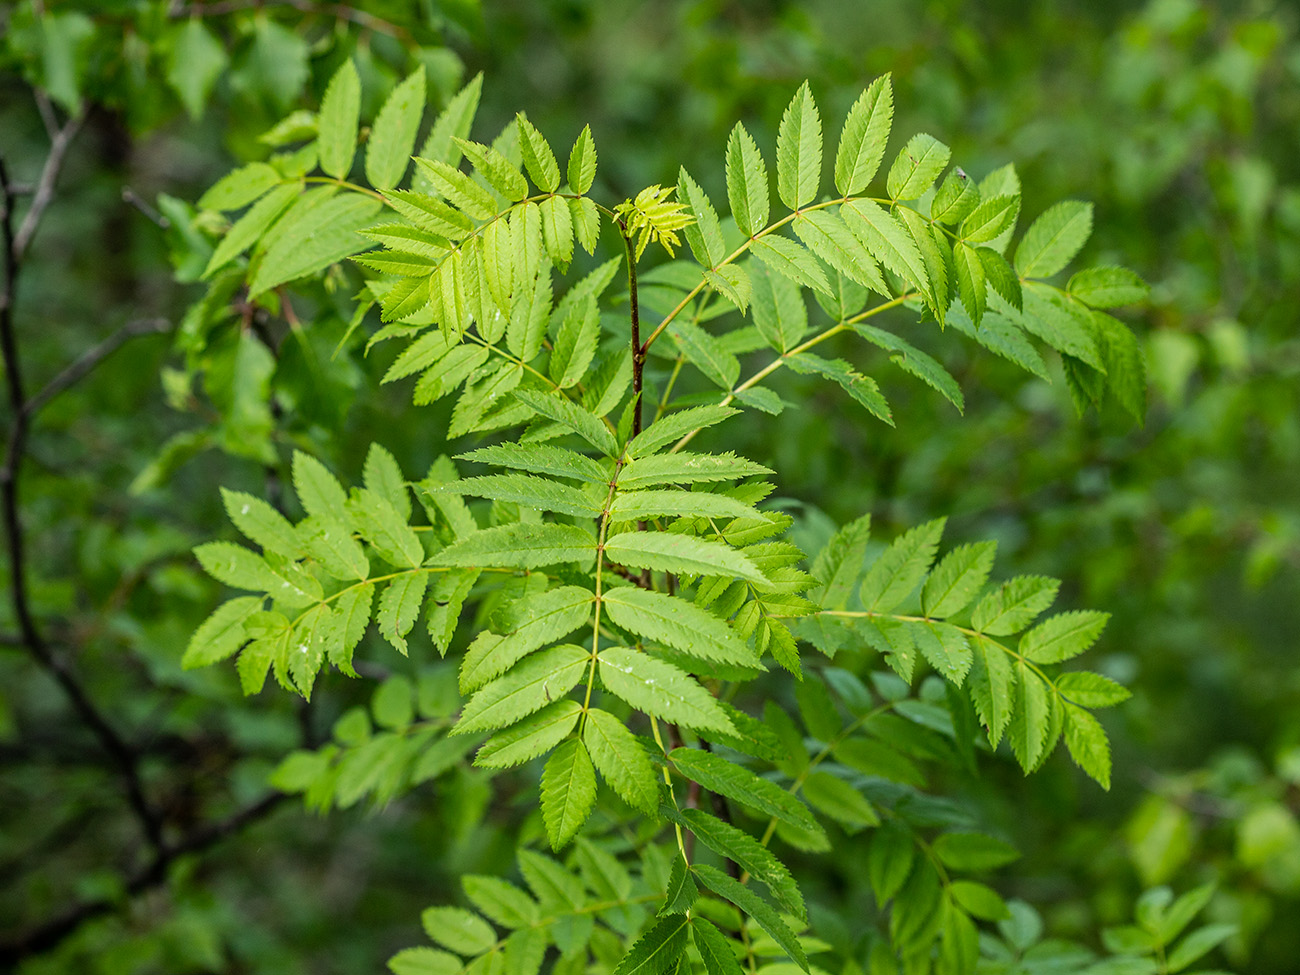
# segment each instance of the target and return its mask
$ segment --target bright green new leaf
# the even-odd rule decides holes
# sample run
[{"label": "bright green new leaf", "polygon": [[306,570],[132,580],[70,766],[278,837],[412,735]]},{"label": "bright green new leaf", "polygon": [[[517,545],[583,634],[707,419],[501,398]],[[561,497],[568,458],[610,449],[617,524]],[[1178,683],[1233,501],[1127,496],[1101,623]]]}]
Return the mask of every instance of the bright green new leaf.
[{"label": "bright green new leaf", "polygon": [[480,748],[475,757],[475,765],[490,768],[505,768],[521,764],[549,751],[570,734],[583,710],[577,701],[566,699],[551,704],[508,729],[497,733]]},{"label": "bright green new leaf", "polygon": [[675,533],[634,531],[618,534],[608,539],[605,546],[605,557],[625,566],[679,574],[722,575],[744,579],[751,582],[766,583],[767,579],[742,552],[723,543]]},{"label": "bright green new leaf", "polygon": [[500,474],[468,478],[446,484],[439,489],[445,493],[474,496],[515,503],[565,514],[594,517],[601,513],[600,501],[574,486],[547,478],[526,474]]},{"label": "bright green new leaf", "polygon": [[440,565],[516,568],[534,568],[568,562],[576,562],[585,567],[591,565],[596,549],[596,538],[589,530],[580,527],[556,523],[512,523],[475,532],[460,539],[432,557],[431,562]]},{"label": "bright green new leaf", "polygon": [[925,616],[943,619],[949,617],[964,609],[983,587],[992,568],[997,542],[988,541],[960,546],[947,554],[935,567],[927,579],[922,592],[922,606]]},{"label": "bright green new leaf", "polygon": [[515,390],[514,396],[535,412],[563,426],[577,434],[606,455],[613,456],[617,453],[618,445],[612,433],[596,415],[561,396],[534,390]]},{"label": "bright green new leaf", "polygon": [[715,405],[695,407],[668,414],[648,426],[628,444],[627,453],[634,458],[644,457],[655,453],[663,447],[694,431],[707,428],[742,412],[732,407]]},{"label": "bright green new leaf", "polygon": [[247,640],[244,623],[252,614],[261,610],[266,600],[261,595],[232,598],[218,606],[193,634],[182,658],[182,667],[187,670],[213,664],[234,655]]},{"label": "bright green new leaf", "polygon": [[567,178],[571,191],[580,194],[585,194],[590,190],[595,178],[597,163],[597,152],[589,125],[586,125],[578,136],[570,152],[567,165]]},{"label": "bright green new leaf", "polygon": [[1079,271],[1070,278],[1067,288],[1069,294],[1093,308],[1107,308],[1142,302],[1149,294],[1151,288],[1134,272],[1124,267],[1102,266]]},{"label": "bright green new leaf", "polygon": [[433,907],[425,910],[421,916],[422,925],[430,939],[457,953],[468,956],[476,955],[488,950],[496,943],[496,935],[490,925],[479,916],[463,908],[451,907]]},{"label": "bright green new leaf", "polygon": [[1086,708],[1101,708],[1115,706],[1130,698],[1132,694],[1126,688],[1109,678],[1099,674],[1083,671],[1061,674],[1055,681],[1058,693],[1069,703],[1073,703]]},{"label": "bright green new leaf", "polygon": [[589,816],[596,797],[596,783],[594,767],[585,745],[579,739],[569,739],[558,747],[547,761],[542,777],[540,797],[543,820],[552,849],[557,851],[569,842]]},{"label": "bright green new leaf", "polygon": [[[696,658],[753,667],[762,668],[755,653],[725,621],[685,599],[667,594],[628,586],[609,590],[603,597],[604,610],[615,624],[645,638],[679,650]],[[684,539],[688,537],[646,532],[627,534]],[[617,562],[618,557],[607,548],[605,553]]]},{"label": "bright green new leaf", "polygon": [[1068,751],[1078,766],[1106,790],[1110,789],[1111,761],[1109,745],[1105,732],[1095,717],[1087,711],[1074,704],[1066,703],[1064,736]]},{"label": "bright green new leaf", "polygon": [[318,122],[318,149],[321,169],[328,175],[340,179],[346,178],[352,167],[358,135],[360,104],[360,79],[353,62],[349,58],[333,75],[322,100]]},{"label": "bright green new leaf", "polygon": [[843,204],[839,212],[850,231],[876,260],[905,279],[922,292],[927,289],[929,282],[923,259],[911,235],[897,217],[870,200],[860,199]]},{"label": "bright green new leaf", "polygon": [[1019,652],[1028,659],[1038,663],[1055,663],[1070,659],[1084,652],[1095,643],[1109,619],[1109,614],[1095,611],[1073,611],[1052,616],[1024,634],[1020,639]]},{"label": "bright green new leaf", "polygon": [[887,179],[887,194],[893,200],[911,200],[919,198],[929,189],[946,166],[950,157],[950,149],[930,135],[922,133],[913,136],[899,153],[891,167]]},{"label": "bright green new leaf", "polygon": [[589,667],[590,651],[574,645],[560,645],[528,656],[504,675],[483,687],[467,702],[450,734],[465,734],[507,727],[569,693],[581,679]]},{"label": "bright green new leaf", "polygon": [[729,136],[726,153],[726,178],[729,206],[738,226],[743,234],[751,238],[765,228],[769,213],[769,186],[766,165],[755,142],[741,123],[737,123]]},{"label": "bright green new leaf", "polygon": [[617,493],[609,509],[611,518],[616,521],[633,521],[664,517],[753,518],[758,514],[754,508],[728,496],[701,491],[667,490],[651,489]]},{"label": "bright green new leaf", "polygon": [[467,650],[461,665],[460,684],[462,693],[469,693],[510,668],[519,660],[552,641],[564,637],[590,620],[593,594],[584,588],[573,586],[562,586],[537,596],[529,597],[512,607],[511,621],[513,625],[503,636],[484,630]]},{"label": "bright green new leaf", "polygon": [[1031,224],[1016,250],[1014,264],[1020,275],[1027,278],[1047,278],[1062,270],[1084,245],[1091,233],[1093,204],[1067,200],[1050,207]]},{"label": "bright green new leaf", "polygon": [[533,183],[544,193],[555,193],[560,182],[560,173],[554,153],[549,144],[532,123],[521,113],[516,118],[520,141],[519,143],[524,164]]},{"label": "bright green new leaf", "polygon": [[965,241],[972,243],[981,243],[993,240],[1014,226],[1019,213],[1020,197],[1012,195],[1001,195],[984,200],[967,216],[962,220],[958,235]]},{"label": "bright green new leaf", "polygon": [[778,132],[777,153],[777,172],[778,194],[789,209],[796,210],[813,201],[817,196],[822,164],[822,131],[820,117],[808,83],[806,80],[796,93],[783,115]]},{"label": "bright green new leaf", "polygon": [[996,636],[1012,634],[1024,628],[1054,602],[1060,584],[1058,580],[1040,576],[1019,576],[1007,581],[998,589],[985,596],[976,606],[972,614],[972,627],[981,632]]},{"label": "bright green new leaf", "polygon": [[601,681],[609,691],[635,708],[653,716],[703,732],[715,731],[726,733],[735,731],[730,721],[708,690],[674,665],[628,648],[614,647],[601,651],[599,662]]},{"label": "bright green new leaf", "polygon": [[581,735],[596,768],[617,794],[631,806],[649,816],[654,816],[659,806],[659,789],[656,771],[643,747],[622,721],[605,711],[593,708],[587,712]]},{"label": "bright green new leaf", "polygon": [[878,170],[887,144],[893,116],[893,97],[891,76],[887,74],[874,80],[855,102],[847,116],[841,133],[835,161],[835,183],[842,196],[856,195],[869,184]]},{"label": "bright green new leaf", "polygon": [[677,198],[689,207],[695,222],[682,229],[697,261],[708,268],[716,268],[726,257],[725,243],[717,212],[705,192],[683,167],[679,171]]},{"label": "bright green new leaf", "polygon": [[373,187],[380,190],[389,190],[400,182],[408,167],[425,105],[427,88],[424,68],[423,64],[391,91],[370,130],[365,159],[366,178]]},{"label": "bright green new leaf", "polygon": [[947,520],[941,518],[916,527],[898,537],[891,545],[870,567],[864,579],[860,593],[863,605],[869,612],[888,613],[905,599],[923,580],[931,565]]}]

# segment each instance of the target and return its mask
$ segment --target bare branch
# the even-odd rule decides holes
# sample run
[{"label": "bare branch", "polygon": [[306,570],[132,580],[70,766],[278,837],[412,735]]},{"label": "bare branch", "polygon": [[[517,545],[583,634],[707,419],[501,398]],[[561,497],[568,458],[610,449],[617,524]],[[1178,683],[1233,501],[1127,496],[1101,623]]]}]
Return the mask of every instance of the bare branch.
[{"label": "bare branch", "polygon": [[[45,209],[52,200],[56,183],[71,142],[80,129],[83,120],[79,117],[74,117],[52,131],[50,151],[39,178],[28,210],[19,228],[8,245],[17,259],[21,259],[35,234]],[[37,99],[49,130],[52,116],[47,96],[38,91]],[[11,201],[6,199],[7,209]]]},{"label": "bare branch", "polygon": [[29,418],[58,396],[90,373],[103,361],[133,338],[147,335],[165,333],[171,329],[171,323],[163,319],[146,319],[130,322],[85,352],[57,375],[43,388],[26,401],[24,408]]},{"label": "bare branch", "polygon": [[[209,823],[196,829],[178,843],[162,847],[150,863],[126,880],[125,891],[129,898],[166,883],[169,867],[183,856],[199,853],[242,831],[247,826],[267,816],[288,797],[281,793],[271,793],[257,802],[234,813],[224,819]],[[0,968],[8,969],[25,959],[54,948],[87,922],[121,908],[120,900],[101,899],[80,904],[59,917],[44,923],[11,941],[0,944]]]},{"label": "bare branch", "polygon": [[[115,730],[80,684],[67,661],[47,643],[35,621],[30,607],[24,535],[19,510],[19,478],[28,432],[30,414],[25,395],[14,320],[15,301],[23,251],[13,231],[13,198],[9,190],[8,169],[0,158],[0,240],[6,277],[0,295],[0,347],[12,417],[3,464],[0,468],[0,518],[10,566],[9,580],[10,600],[22,643],[62,689],[73,707],[120,769],[129,803],[152,846],[159,851],[163,846],[162,823],[146,799],[139,771],[139,755]],[[47,162],[42,182],[49,172],[58,170]]]}]

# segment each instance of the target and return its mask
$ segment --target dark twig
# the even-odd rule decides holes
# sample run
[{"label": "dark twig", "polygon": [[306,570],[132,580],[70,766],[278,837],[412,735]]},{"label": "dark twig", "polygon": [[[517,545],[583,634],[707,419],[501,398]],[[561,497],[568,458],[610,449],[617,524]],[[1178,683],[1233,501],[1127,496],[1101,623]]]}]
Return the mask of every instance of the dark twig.
[{"label": "dark twig", "polygon": [[[151,862],[128,879],[124,888],[126,896],[133,897],[165,883],[170,866],[181,857],[201,852],[236,834],[252,823],[265,817],[288,797],[280,793],[273,793],[225,818],[196,829],[179,842],[161,847]],[[83,924],[120,908],[120,900],[102,899],[86,902],[73,908],[61,916],[38,926],[12,941],[0,945],[0,968],[9,968],[24,959],[54,948]]]},{"label": "dark twig", "polygon": [[129,187],[123,187],[121,195],[123,201],[136,209],[148,219],[163,230],[170,228],[170,222],[157,210],[137,194]]},{"label": "dark twig", "polygon": [[[29,207],[19,228],[7,245],[14,253],[16,259],[20,261],[35,234],[44,211],[52,200],[56,183],[72,139],[80,129],[83,120],[79,117],[72,117],[60,127],[55,127],[51,132],[51,147],[39,178]],[[48,97],[38,90],[37,99],[49,130],[53,116]],[[12,197],[6,188],[6,208],[10,208]]]},{"label": "dark twig", "polygon": [[165,333],[171,329],[171,323],[163,319],[145,319],[128,323],[77,358],[29,399],[25,402],[25,409],[29,418],[51,401],[90,373],[104,360],[132,339],[140,336]]},{"label": "dark twig", "polygon": [[66,694],[73,707],[121,770],[129,803],[154,849],[162,849],[162,823],[146,800],[138,768],[138,756],[93,703],[62,656],[47,644],[30,610],[24,536],[19,511],[19,477],[26,441],[30,414],[24,391],[14,320],[14,308],[22,251],[13,229],[13,200],[10,194],[7,168],[0,158],[0,241],[4,252],[5,280],[0,296],[0,355],[3,361],[12,418],[0,479],[0,514],[10,566],[10,600],[23,644]]}]

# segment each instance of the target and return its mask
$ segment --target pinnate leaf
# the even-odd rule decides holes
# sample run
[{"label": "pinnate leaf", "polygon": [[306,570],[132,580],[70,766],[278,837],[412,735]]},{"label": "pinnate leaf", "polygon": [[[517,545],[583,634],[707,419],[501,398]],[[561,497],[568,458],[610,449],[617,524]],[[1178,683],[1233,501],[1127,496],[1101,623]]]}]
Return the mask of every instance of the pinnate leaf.
[{"label": "pinnate leaf", "polygon": [[556,748],[546,763],[541,782],[541,807],[544,822],[552,849],[559,850],[568,843],[587,819],[594,804],[596,793],[595,771],[586,747],[579,739],[571,738]]},{"label": "pinnate leaf", "polygon": [[593,708],[587,712],[582,735],[596,769],[618,795],[631,806],[650,816],[655,815],[659,802],[659,792],[655,770],[639,741],[622,722],[606,711]]},{"label": "pinnate leaf", "polygon": [[1016,250],[1014,262],[1016,270],[1022,277],[1039,278],[1049,277],[1063,269],[1082,247],[1090,235],[1092,227],[1092,204],[1078,201],[1068,200],[1055,204],[1039,216],[1030,226]]},{"label": "pinnate leaf", "polygon": [[725,621],[680,597],[633,587],[623,587],[609,591],[604,597],[604,607],[613,623],[650,640],[656,641],[698,658],[761,668],[755,654]]},{"label": "pinnate leaf", "polygon": [[375,189],[390,190],[401,181],[413,152],[415,141],[425,105],[427,87],[424,67],[420,66],[393,90],[383,105],[370,132],[365,159],[366,178]]},{"label": "pinnate leaf", "polygon": [[714,730],[723,733],[735,731],[730,720],[707,690],[675,665],[626,648],[614,647],[602,651],[599,660],[601,681],[608,690],[634,707],[650,715],[703,732]]},{"label": "pinnate leaf", "polygon": [[822,133],[820,117],[808,83],[804,82],[783,114],[778,133],[777,152],[777,171],[778,195],[790,210],[797,210],[816,198],[821,174],[822,156]]},{"label": "pinnate leaf", "polygon": [[678,747],[668,755],[674,767],[688,778],[712,792],[725,796],[765,815],[772,816],[797,828],[819,833],[822,829],[804,804],[788,790],[753,772],[712,752],[701,749]]},{"label": "pinnate leaf", "polygon": [[874,81],[857,99],[846,118],[840,137],[835,164],[835,184],[843,196],[854,196],[868,185],[877,172],[887,144],[893,116],[893,101],[891,77],[887,74]]}]

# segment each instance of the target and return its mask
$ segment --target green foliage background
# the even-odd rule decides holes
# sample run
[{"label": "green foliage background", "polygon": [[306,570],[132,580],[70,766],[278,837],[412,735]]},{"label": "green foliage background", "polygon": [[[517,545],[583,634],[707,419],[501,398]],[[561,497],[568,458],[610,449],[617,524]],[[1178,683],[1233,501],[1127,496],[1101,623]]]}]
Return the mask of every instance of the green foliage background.
[{"label": "green foliage background", "polygon": [[[0,148],[13,183],[37,184],[51,142],[32,88],[47,92],[55,121],[79,121],[55,193],[24,263],[15,316],[30,393],[127,323],[160,321],[167,334],[137,336],[34,415],[22,496],[33,607],[49,642],[137,754],[139,778],[176,836],[256,804],[284,753],[341,735],[334,722],[358,705],[400,725],[370,681],[323,680],[309,708],[277,691],[244,699],[230,670],[181,671],[181,652],[220,594],[192,559],[191,546],[228,532],[216,484],[283,498],[293,447],[311,451],[355,483],[372,440],[380,440],[410,473],[442,454],[449,407],[411,408],[407,391],[379,384],[393,354],[330,357],[348,329],[345,280],[335,275],[297,307],[301,330],[275,315],[257,323],[262,357],[224,332],[197,344],[188,311],[213,233],[190,203],[235,164],[266,156],[258,137],[295,109],[315,109],[337,65],[355,58],[370,119],[391,86],[422,64],[435,110],[481,69],[485,81],[475,138],[500,130],[520,108],[560,148],[589,123],[601,152],[600,186],[615,200],[689,169],[715,200],[725,199],[720,153],[737,118],[768,148],[790,93],[809,78],[831,131],[868,79],[892,72],[899,132],[933,132],[977,178],[1014,159],[1033,215],[1064,196],[1093,200],[1097,220],[1083,263],[1135,266],[1154,287],[1148,304],[1125,314],[1142,341],[1152,394],[1140,429],[1115,410],[1077,416],[1061,377],[1049,385],[969,346],[934,345],[966,392],[966,414],[855,345],[834,350],[877,379],[904,423],[894,430],[844,408],[840,391],[807,377],[783,376],[778,391],[803,407],[731,428],[725,448],[774,460],[799,541],[814,552],[835,527],[869,510],[883,537],[947,514],[949,543],[997,538],[1000,572],[1061,576],[1065,603],[1114,613],[1091,664],[1130,686],[1135,698],[1105,718],[1116,752],[1113,790],[1101,793],[1060,755],[1027,780],[1010,763],[982,760],[978,777],[953,774],[942,783],[1024,854],[994,885],[1040,910],[1050,933],[1096,946],[1098,928],[1125,922],[1144,887],[1219,882],[1206,916],[1240,925],[1224,963],[1255,972],[1287,972],[1300,945],[1300,735],[1295,634],[1300,623],[1300,354],[1294,312],[1300,293],[1300,42],[1294,10],[1158,0],[1148,5],[877,4],[680,2],[655,4],[531,3],[186,5],[122,2],[10,5],[0,55]],[[121,772],[68,707],[66,695],[21,645],[0,647],[0,916],[7,945],[83,903],[104,906],[53,946],[26,955],[22,971],[374,971],[394,950],[416,941],[419,908],[457,902],[460,875],[512,872],[516,830],[538,839],[542,824],[524,808],[491,811],[486,780],[464,767],[389,804],[309,814],[292,798],[197,856],[169,859],[166,884],[126,890],[152,856],[124,799]],[[809,858],[822,872],[811,888],[868,897],[860,868]],[[431,653],[399,659],[376,640],[368,679],[425,672]],[[813,915],[821,938],[851,941],[854,921]],[[448,707],[426,672],[424,714]],[[13,645],[20,627],[9,614],[0,628]]]}]

